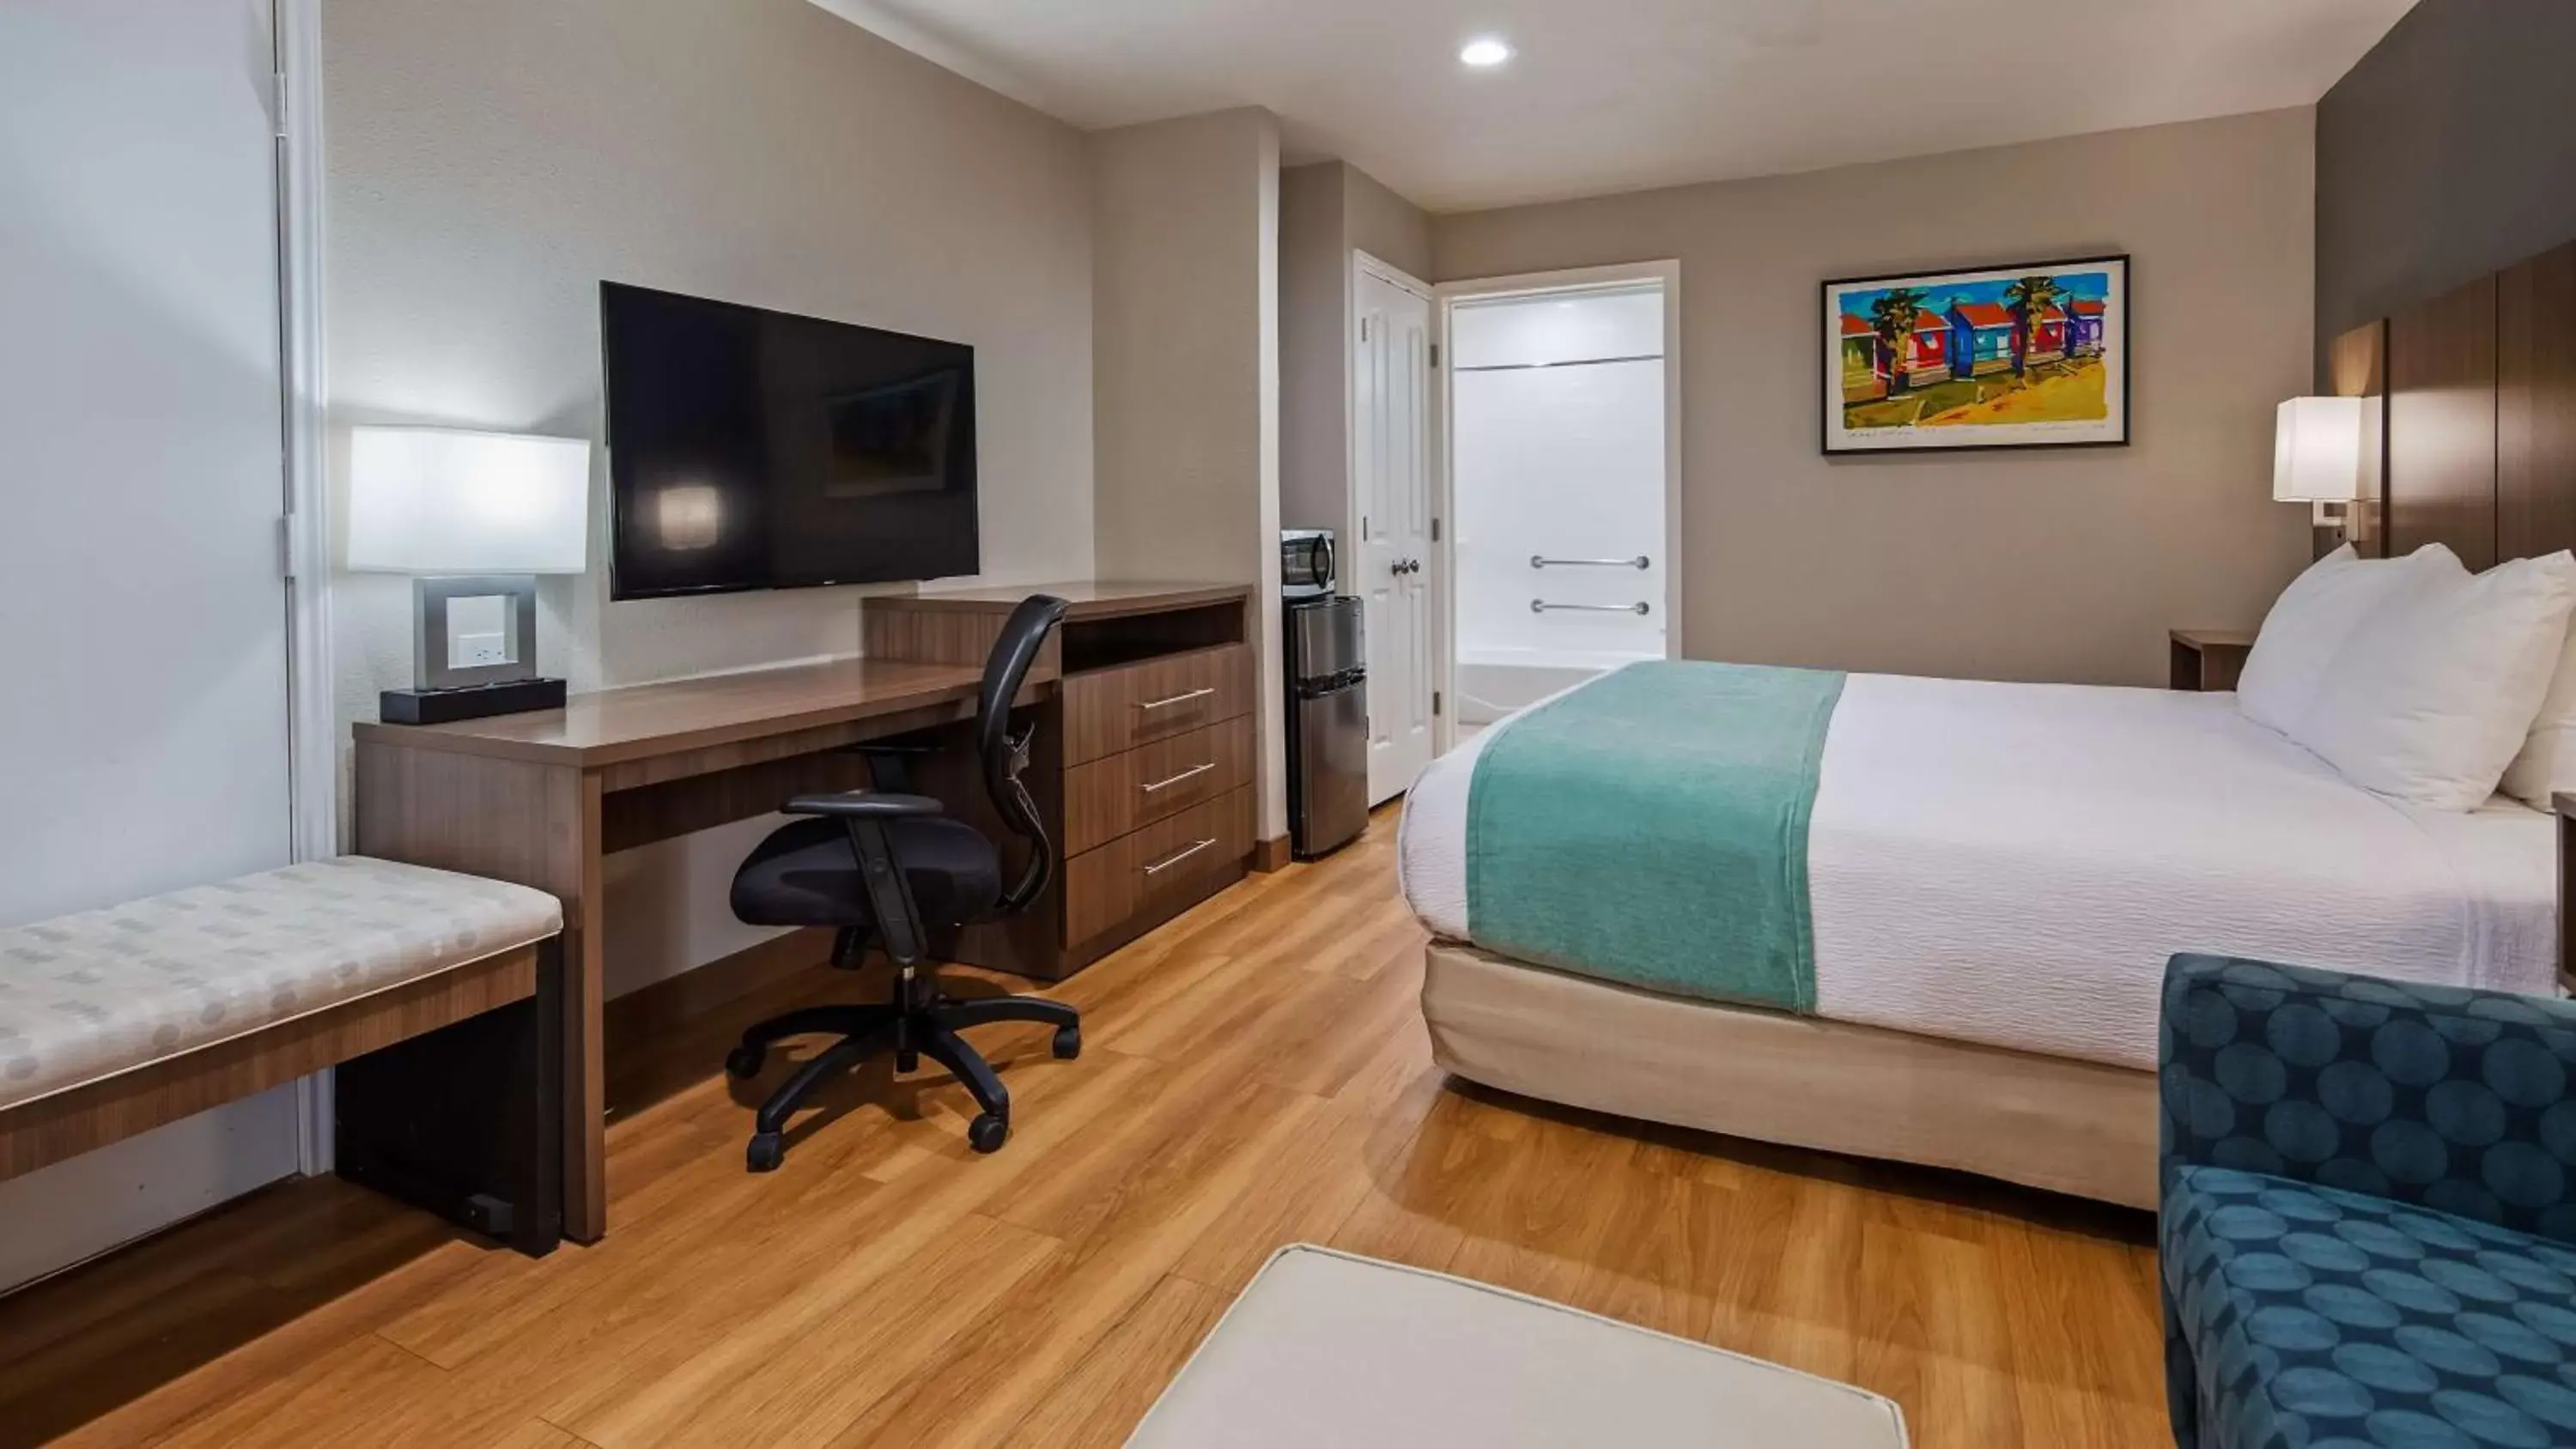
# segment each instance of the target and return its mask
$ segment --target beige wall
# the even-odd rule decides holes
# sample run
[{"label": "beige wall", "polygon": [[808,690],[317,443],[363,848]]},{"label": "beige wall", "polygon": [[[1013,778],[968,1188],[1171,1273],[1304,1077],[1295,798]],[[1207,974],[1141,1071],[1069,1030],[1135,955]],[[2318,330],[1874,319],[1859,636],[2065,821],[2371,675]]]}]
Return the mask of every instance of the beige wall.
[{"label": "beige wall", "polygon": [[1093,184],[1094,551],[1102,577],[1152,580],[1197,579],[1254,584],[1261,615],[1255,638],[1261,692],[1260,835],[1285,832],[1285,775],[1277,667],[1279,479],[1278,293],[1280,192],[1277,119],[1265,110],[1247,108],[1094,133],[1090,137]]},{"label": "beige wall", "polygon": [[1416,278],[1428,279],[1433,263],[1430,216],[1422,209],[1355,166],[1342,165],[1345,238],[1348,248],[1367,252]]},{"label": "beige wall", "polygon": [[1353,251],[1365,251],[1417,278],[1428,278],[1432,267],[1431,220],[1425,212],[1357,168],[1336,160],[1288,168],[1281,178],[1281,307],[1282,519],[1287,526],[1349,530],[1349,434]]},{"label": "beige wall", "polygon": [[[2251,626],[2309,553],[2304,514],[2268,500],[2272,415],[2279,400],[2307,390],[2312,325],[2313,111],[2304,108],[1811,173],[1434,218],[1434,273],[1442,281],[1672,257],[1682,265],[1684,650],[1694,657],[1979,677],[2138,684],[2162,682],[2169,626]],[[2127,448],[1827,459],[1818,452],[1818,284],[1827,278],[2106,253],[2133,254],[2132,442]]]},{"label": "beige wall", "polygon": [[[351,422],[398,421],[602,436],[596,285],[605,278],[955,339],[977,346],[984,577],[1002,583],[1085,576],[1093,565],[1089,177],[1081,134],[896,48],[801,0],[439,0],[333,0],[324,10],[329,388],[336,436]],[[857,590],[829,589],[610,604],[602,502],[596,502],[591,574],[545,582],[540,664],[584,689],[858,650]],[[757,937],[730,921],[722,886],[763,821],[621,855],[610,864],[609,945],[613,985],[631,985],[728,952]],[[408,585],[403,579],[344,575],[334,582],[342,718],[373,718],[377,690],[409,682]]]}]

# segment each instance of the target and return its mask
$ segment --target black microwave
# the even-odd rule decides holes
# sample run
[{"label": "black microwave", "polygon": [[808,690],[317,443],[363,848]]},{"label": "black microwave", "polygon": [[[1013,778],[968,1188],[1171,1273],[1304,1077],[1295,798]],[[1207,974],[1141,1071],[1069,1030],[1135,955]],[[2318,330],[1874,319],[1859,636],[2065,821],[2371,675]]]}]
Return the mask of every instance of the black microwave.
[{"label": "black microwave", "polygon": [[1281,533],[1281,563],[1282,597],[1294,599],[1330,595],[1336,582],[1334,536],[1329,530],[1291,529]]}]

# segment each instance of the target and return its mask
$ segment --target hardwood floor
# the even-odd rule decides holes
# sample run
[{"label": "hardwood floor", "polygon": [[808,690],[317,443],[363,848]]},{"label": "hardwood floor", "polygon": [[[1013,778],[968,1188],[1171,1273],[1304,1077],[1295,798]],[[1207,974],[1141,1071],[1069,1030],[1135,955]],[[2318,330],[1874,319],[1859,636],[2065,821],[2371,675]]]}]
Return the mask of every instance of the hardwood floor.
[{"label": "hardwood floor", "polygon": [[1058,988],[1086,1011],[1085,1056],[1057,1063],[1041,1030],[979,1032],[1016,1097],[1013,1139],[990,1159],[964,1147],[968,1099],[942,1074],[893,1083],[883,1062],[828,1094],[774,1176],[746,1175],[741,1156],[753,1101],[789,1064],[742,1088],[716,1069],[740,1024],[805,998],[849,997],[875,986],[817,968],[646,1040],[611,1043],[611,1237],[531,1263],[334,1180],[285,1184],[0,1304],[0,1442],[117,1445],[601,1446],[1117,1443],[1272,1248],[1303,1239],[1467,1274],[1870,1387],[1901,1400],[1919,1446],[2166,1445],[2149,1221],[2145,1216],[1976,1182],[1640,1126],[1452,1086],[1431,1063],[1416,1009],[1421,934],[1393,892],[1393,814],[1339,856],[1249,880]]}]

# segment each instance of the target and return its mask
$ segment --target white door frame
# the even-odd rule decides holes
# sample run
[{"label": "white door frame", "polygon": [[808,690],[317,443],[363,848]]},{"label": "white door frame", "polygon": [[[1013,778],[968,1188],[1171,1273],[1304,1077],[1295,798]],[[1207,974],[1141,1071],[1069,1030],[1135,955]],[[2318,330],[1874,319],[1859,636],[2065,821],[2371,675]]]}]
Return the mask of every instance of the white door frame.
[{"label": "white door frame", "polygon": [[[1455,404],[1450,338],[1452,308],[1459,302],[1633,288],[1643,283],[1661,284],[1664,316],[1665,438],[1665,613],[1666,657],[1683,656],[1681,303],[1681,268],[1678,259],[1659,260],[1444,282],[1434,286],[1434,336],[1439,358],[1431,423],[1433,438],[1434,670],[1445,703],[1456,701],[1455,608],[1452,531],[1444,522],[1455,513],[1454,451],[1449,423]],[[1434,751],[1444,753],[1455,746],[1455,703],[1435,716]]]},{"label": "white door frame", "polygon": [[[322,0],[274,0],[276,163],[284,477],[280,559],[287,578],[291,851],[298,862],[339,854],[341,777],[330,594],[332,523],[327,473],[323,266]],[[299,1169],[309,1176],[330,1172],[334,1166],[332,1076],[326,1069],[297,1083]]]}]

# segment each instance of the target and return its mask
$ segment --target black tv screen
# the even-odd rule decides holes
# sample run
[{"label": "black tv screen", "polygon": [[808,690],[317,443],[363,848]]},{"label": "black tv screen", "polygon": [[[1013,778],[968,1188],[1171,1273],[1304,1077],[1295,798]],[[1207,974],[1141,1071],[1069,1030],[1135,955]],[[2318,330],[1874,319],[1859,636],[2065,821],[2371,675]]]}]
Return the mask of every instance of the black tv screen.
[{"label": "black tv screen", "polygon": [[629,599],[695,593],[923,579],[976,573],[979,569],[973,349],[965,345],[605,282],[601,294],[611,495],[612,598]]}]

